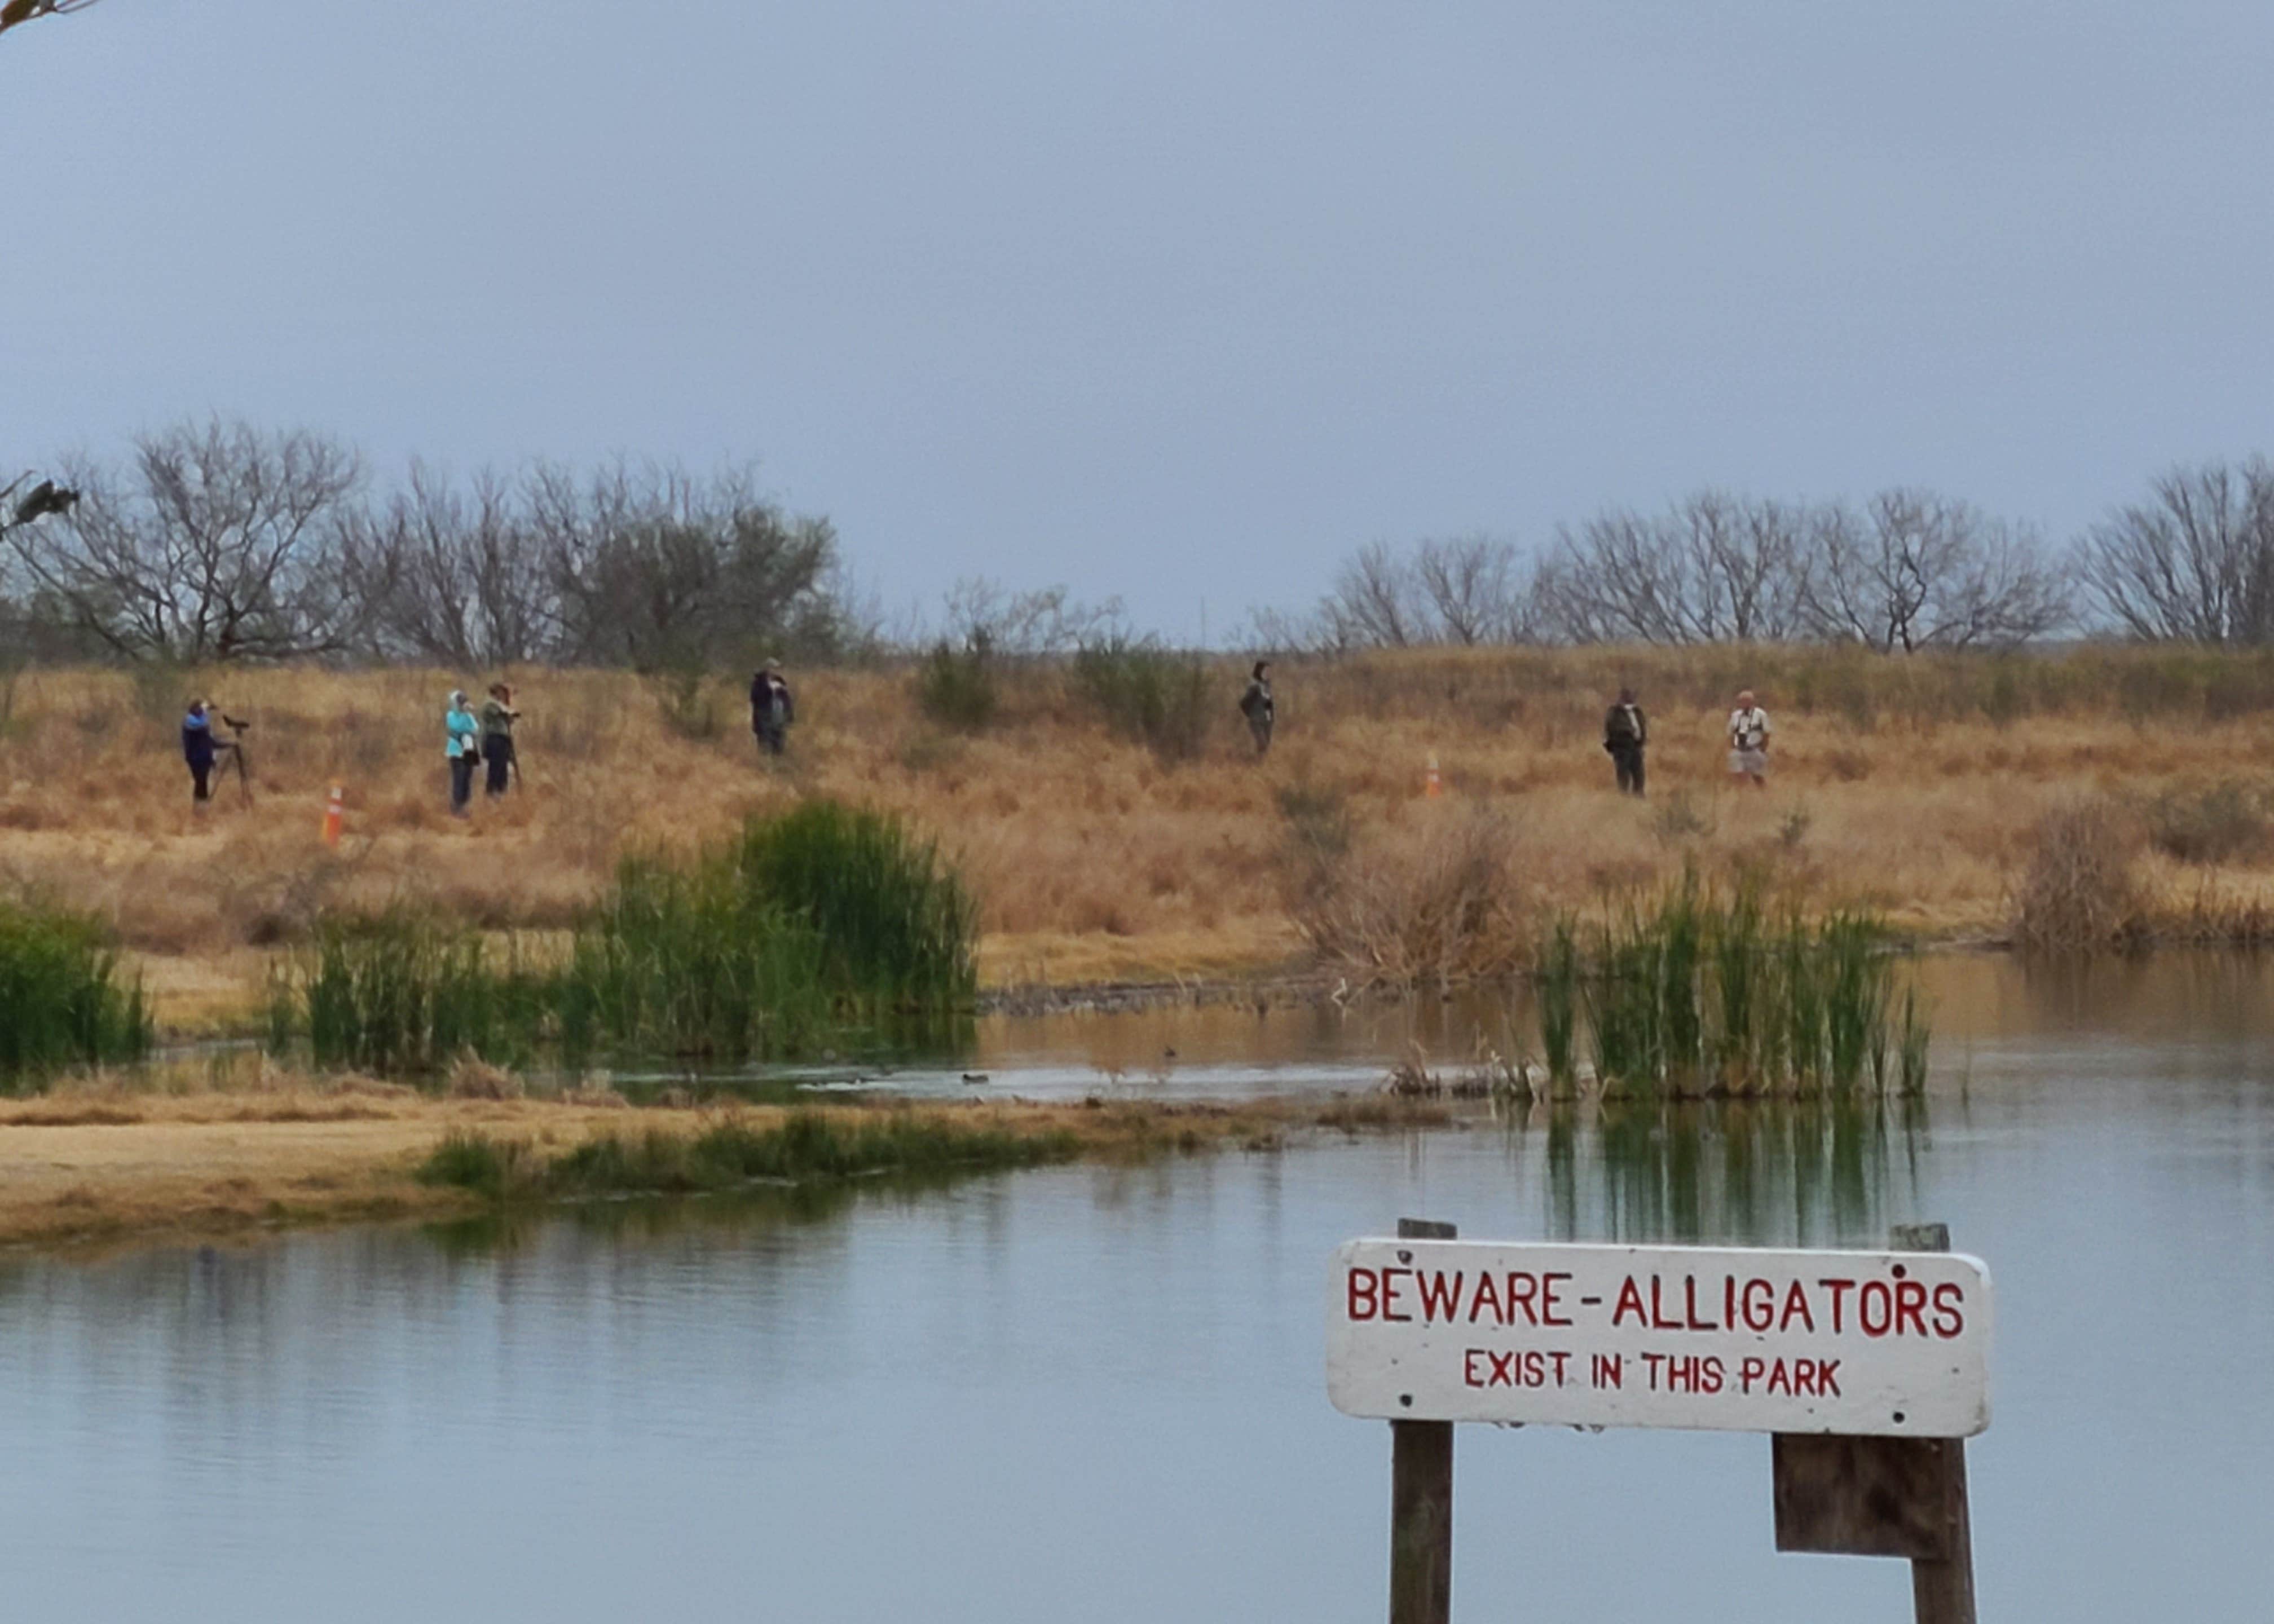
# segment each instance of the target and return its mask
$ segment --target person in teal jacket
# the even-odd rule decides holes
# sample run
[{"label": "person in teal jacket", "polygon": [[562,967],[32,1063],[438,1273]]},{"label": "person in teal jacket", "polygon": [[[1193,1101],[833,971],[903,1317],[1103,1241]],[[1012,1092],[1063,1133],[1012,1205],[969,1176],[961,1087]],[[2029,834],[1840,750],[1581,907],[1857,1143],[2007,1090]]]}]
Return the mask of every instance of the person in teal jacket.
[{"label": "person in teal jacket", "polygon": [[452,690],[445,717],[446,750],[450,776],[450,806],[453,816],[467,816],[471,793],[473,771],[479,760],[478,719],[471,709],[466,694],[462,690]]}]

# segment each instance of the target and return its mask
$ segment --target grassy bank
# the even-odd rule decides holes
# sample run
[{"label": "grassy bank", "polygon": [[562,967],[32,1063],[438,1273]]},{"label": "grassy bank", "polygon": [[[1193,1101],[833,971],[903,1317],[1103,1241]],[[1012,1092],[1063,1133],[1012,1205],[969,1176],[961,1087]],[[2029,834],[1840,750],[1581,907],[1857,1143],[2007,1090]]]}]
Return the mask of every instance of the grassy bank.
[{"label": "grassy bank", "polygon": [[537,1099],[469,1077],[463,1091],[440,1095],[356,1077],[320,1078],[269,1064],[217,1086],[182,1073],[161,1086],[96,1075],[78,1078],[40,1097],[0,1101],[0,1245],[87,1246],[249,1234],[297,1225],[467,1216],[540,1199],[714,1192],[755,1183],[838,1187],[876,1176],[938,1178],[1082,1158],[1121,1162],[1222,1148],[1272,1149],[1299,1135],[1395,1131],[1453,1120],[1442,1104],[1379,1098],[1209,1104],[961,1102],[798,1107],[638,1107],[596,1089]]},{"label": "grassy bank", "polygon": [[[2127,861],[2138,920],[2230,917],[2274,900],[2274,852],[2262,838],[2274,771],[2274,665],[2262,656],[2090,650],[2039,657],[1889,658],[1782,650],[1425,652],[1279,668],[1280,742],[1259,766],[1235,715],[1240,662],[1209,666],[1216,705],[1155,741],[1114,709],[1119,690],[1068,665],[998,664],[983,703],[924,710],[917,670],[796,673],[801,718],[785,765],[762,764],[738,725],[734,678],[719,679],[709,724],[629,673],[520,672],[526,792],[459,822],[448,816],[437,729],[441,694],[471,673],[258,671],[197,677],[41,671],[22,678],[0,750],[0,887],[37,882],[102,915],[142,966],[167,1025],[244,1024],[260,1005],[269,953],[303,941],[320,909],[413,904],[483,932],[562,933],[608,894],[627,852],[695,848],[819,794],[900,813],[968,879],[984,983],[1216,975],[1306,959],[1321,943],[1389,969],[1495,955],[1442,925],[1475,914],[1481,885],[1525,955],[1553,914],[1668,883],[1690,864],[1712,878],[1761,868],[1813,906],[1871,906],[1900,931],[1962,936],[2007,935],[2047,813],[2080,797],[2107,797],[2149,829]],[[193,816],[174,733],[190,682],[255,719],[252,808],[229,797]],[[1621,680],[1636,685],[1653,721],[1650,801],[1616,799],[1597,739],[1602,708]],[[1777,726],[1770,791],[1739,794],[1727,781],[1720,729],[1736,686],[1754,686]],[[349,838],[334,853],[318,841],[326,786],[344,786]],[[1421,794],[1432,753],[1446,793]]]}]

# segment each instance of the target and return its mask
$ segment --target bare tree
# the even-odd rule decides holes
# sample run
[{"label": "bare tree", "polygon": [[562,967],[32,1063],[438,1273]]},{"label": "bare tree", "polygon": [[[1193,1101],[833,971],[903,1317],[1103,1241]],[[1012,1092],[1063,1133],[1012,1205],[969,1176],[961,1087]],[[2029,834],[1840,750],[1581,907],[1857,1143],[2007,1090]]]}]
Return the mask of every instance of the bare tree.
[{"label": "bare tree", "polygon": [[2059,571],[2046,562],[2034,533],[1984,516],[1966,503],[1919,491],[1895,489],[1876,495],[1860,514],[1841,504],[1819,510],[1814,528],[1810,568],[1802,589],[1802,607],[1818,635],[1891,652],[1936,647],[2011,646],[2054,629],[2069,617],[2067,586]]},{"label": "bare tree", "polygon": [[1091,605],[1074,599],[1065,584],[1015,593],[999,582],[978,576],[958,579],[945,596],[944,605],[948,638],[966,648],[1013,656],[1034,656],[1066,653],[1105,635],[1124,616],[1123,605],[1118,598]]},{"label": "bare tree", "polygon": [[2153,481],[2150,500],[2121,508],[2087,533],[2078,548],[2078,575],[2096,607],[2135,637],[2220,644],[2263,645],[2274,639],[2274,469],[2255,457],[2239,470],[2218,462],[2172,469]]},{"label": "bare tree", "polygon": [[1413,576],[1434,617],[1434,639],[1467,645],[1508,641],[1519,617],[1515,549],[1508,543],[1481,535],[1420,542],[1414,550]]},{"label": "bare tree", "polygon": [[1541,581],[1555,628],[1576,642],[1637,641],[1675,644],[1723,641],[1773,641],[1800,632],[1799,600],[1805,575],[1805,510],[1776,501],[1736,497],[1710,490],[1695,494],[1655,517],[1616,508],[1562,533]]},{"label": "bare tree", "polygon": [[66,469],[80,499],[54,523],[11,526],[6,538],[26,578],[65,620],[121,656],[196,661],[303,657],[336,652],[345,643],[348,602],[336,561],[337,525],[361,475],[355,454],[336,443],[304,432],[269,434],[218,419],[140,438],[129,470],[117,474],[80,461]]},{"label": "bare tree", "polygon": [[827,588],[836,558],[835,533],[826,520],[791,515],[759,498],[748,469],[701,481],[672,466],[635,468],[620,461],[582,480],[557,466],[539,466],[530,476],[526,496],[561,606],[560,657],[651,671],[702,664],[760,651],[833,652],[840,630]]},{"label": "bare tree", "polygon": [[359,641],[366,652],[383,659],[408,657],[463,668],[495,666],[544,658],[555,652],[560,640],[561,605],[537,528],[505,478],[486,470],[463,490],[423,464],[413,462],[407,485],[377,508],[352,512],[344,522],[341,563],[349,590],[358,606]]}]

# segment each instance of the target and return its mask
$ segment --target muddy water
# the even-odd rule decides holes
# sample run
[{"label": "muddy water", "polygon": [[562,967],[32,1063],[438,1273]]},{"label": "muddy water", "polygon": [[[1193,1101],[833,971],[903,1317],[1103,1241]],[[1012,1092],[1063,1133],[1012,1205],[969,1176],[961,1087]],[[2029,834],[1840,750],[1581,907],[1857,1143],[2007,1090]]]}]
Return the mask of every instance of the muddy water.
[{"label": "muddy water", "polygon": [[[2051,976],[1987,959],[1928,966],[1940,1011],[1942,1080],[1923,1112],[1837,1115],[1763,1110],[1599,1123],[1532,1119],[1120,1169],[1073,1168],[815,1202],[625,1207],[481,1231],[358,1230],[233,1251],[152,1251],[95,1263],[0,1260],[0,1613],[26,1620],[1376,1620],[1383,1614],[1387,1430],[1331,1411],[1319,1370],[1326,1254],[1337,1241],[1419,1212],[1479,1235],[1866,1243],[1909,1218],[1939,1217],[1993,1264],[2000,1295],[1995,1423],[1971,1456],[1985,1619],[2261,1620],[2274,1493],[2274,967],[2183,959]],[[1456,1617],[1778,1620],[1907,1618],[1908,1583],[1899,1564],[1771,1553],[1766,1442],[1745,1437],[1471,1430],[1459,1440]],[[1457,1054],[1495,1013],[1456,1005],[1369,1014],[1220,1011],[983,1026],[980,1063],[1004,1090],[1312,1086],[1364,1079],[1410,1045]]]}]

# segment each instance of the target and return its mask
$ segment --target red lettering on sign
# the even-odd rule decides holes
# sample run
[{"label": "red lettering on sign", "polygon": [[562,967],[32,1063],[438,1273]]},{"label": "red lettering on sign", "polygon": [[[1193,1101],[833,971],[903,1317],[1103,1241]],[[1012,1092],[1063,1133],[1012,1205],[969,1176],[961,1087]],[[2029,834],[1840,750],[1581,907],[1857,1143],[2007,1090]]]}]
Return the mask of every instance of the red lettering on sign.
[{"label": "red lettering on sign", "polygon": [[1766,1368],[1766,1360],[1757,1357],[1747,1357],[1742,1360],[1739,1371],[1739,1389],[1741,1393],[1750,1393],[1756,1382],[1762,1379]]},{"label": "red lettering on sign", "polygon": [[1538,1278],[1530,1273],[1511,1272],[1507,1275],[1508,1315],[1506,1323],[1513,1324],[1517,1312],[1521,1309],[1527,1323],[1536,1327],[1541,1323],[1537,1301],[1540,1283]]},{"label": "red lettering on sign", "polygon": [[1568,1314],[1560,1313],[1557,1295],[1558,1282],[1569,1282],[1573,1277],[1569,1273],[1549,1272],[1541,1275],[1541,1302],[1542,1320],[1539,1322],[1549,1327],[1569,1327],[1573,1323]]},{"label": "red lettering on sign", "polygon": [[1410,1313],[1397,1312],[1396,1307],[1398,1276],[1411,1276],[1413,1271],[1406,1268],[1388,1267],[1380,1271],[1380,1277],[1382,1283],[1382,1318],[1387,1321],[1410,1322],[1412,1317]]},{"label": "red lettering on sign", "polygon": [[1928,1292],[1924,1283],[1905,1279],[1894,1286],[1894,1327],[1896,1335],[1915,1334],[1924,1338],[1929,1335],[1924,1312],[1928,1301]]},{"label": "red lettering on sign", "polygon": [[1935,1314],[1934,1330],[1937,1336],[1946,1340],[1955,1338],[1963,1332],[1965,1322],[1962,1306],[1964,1297],[1963,1288],[1954,1282],[1945,1282],[1935,1287],[1933,1294]]},{"label": "red lettering on sign", "polygon": [[1660,1367],[1666,1363],[1668,1356],[1647,1352],[1638,1355],[1648,1369],[1648,1386],[1653,1392],[1660,1389]]},{"label": "red lettering on sign", "polygon": [[1891,1285],[1883,1281],[1872,1281],[1863,1283],[1858,1294],[1858,1324],[1867,1336],[1877,1338],[1887,1335],[1894,1324],[1894,1293]]},{"label": "red lettering on sign", "polygon": [[1623,1359],[1622,1356],[1596,1354],[1592,1358],[1591,1385],[1599,1389],[1623,1387]]},{"label": "red lettering on sign", "polygon": [[1663,1307],[1661,1282],[1660,1276],[1653,1274],[1652,1278],[1651,1298],[1651,1324],[1653,1328],[1661,1330],[1680,1330],[1683,1328],[1681,1322],[1666,1317]]},{"label": "red lettering on sign", "polygon": [[1699,1320],[1697,1298],[1697,1283],[1695,1275],[1684,1277],[1685,1315],[1687,1328],[1692,1331],[1710,1331],[1722,1328],[1716,1321]]},{"label": "red lettering on sign", "polygon": [[1365,1320],[1375,1318],[1379,1310],[1379,1287],[1373,1270],[1362,1268],[1352,1268],[1347,1274],[1347,1317],[1352,1320]]},{"label": "red lettering on sign", "polygon": [[1497,1288],[1490,1271],[1480,1271],[1468,1316],[1471,1323],[1475,1323],[1486,1312],[1488,1304],[1494,1323],[1505,1323]]},{"label": "red lettering on sign", "polygon": [[1836,1335],[1842,1330],[1842,1305],[1845,1294],[1855,1288],[1856,1282],[1846,1279],[1826,1279],[1817,1282],[1831,1294],[1831,1329]]},{"label": "red lettering on sign", "polygon": [[1766,1390],[1772,1395],[1781,1392],[1790,1395],[1792,1391],[1791,1373],[1785,1360],[1778,1357],[1773,1364]]},{"label": "red lettering on sign", "polygon": [[1623,1323],[1627,1314],[1631,1312],[1638,1320],[1647,1323],[1647,1318],[1639,1289],[1633,1276],[1629,1275],[1625,1279],[1620,1292],[1612,1320],[1614,1328]]},{"label": "red lettering on sign", "polygon": [[1457,1312],[1463,1278],[1462,1273],[1454,1273],[1449,1288],[1444,1272],[1440,1271],[1417,1272],[1423,1320],[1427,1323],[1442,1320],[1449,1322]]},{"label": "red lettering on sign", "polygon": [[1553,1363],[1555,1385],[1560,1388],[1565,1385],[1567,1364],[1570,1356],[1567,1351],[1550,1351],[1547,1357]]},{"label": "red lettering on sign", "polygon": [[1821,1396],[1834,1398],[1842,1396],[1835,1377],[1841,1360],[1818,1360],[1816,1365],[1818,1383]]},{"label": "red lettering on sign", "polygon": [[1806,1330],[1814,1332],[1816,1326],[1804,1289],[1800,1282],[1795,1281],[1789,1287],[1778,1327],[1779,1331],[1788,1330],[1796,1318]]},{"label": "red lettering on sign", "polygon": [[[1768,1331],[1775,1324],[1776,1296],[1773,1282],[1756,1277],[1747,1281],[1743,1288],[1742,1303],[1743,1321],[1746,1328],[1758,1333]],[[1737,1318],[1734,1313],[1731,1317],[1733,1327]]]}]

